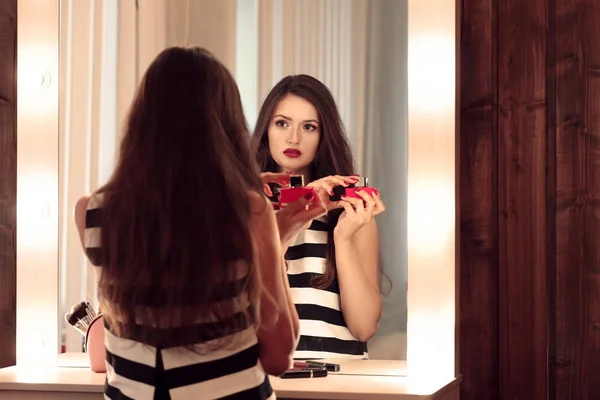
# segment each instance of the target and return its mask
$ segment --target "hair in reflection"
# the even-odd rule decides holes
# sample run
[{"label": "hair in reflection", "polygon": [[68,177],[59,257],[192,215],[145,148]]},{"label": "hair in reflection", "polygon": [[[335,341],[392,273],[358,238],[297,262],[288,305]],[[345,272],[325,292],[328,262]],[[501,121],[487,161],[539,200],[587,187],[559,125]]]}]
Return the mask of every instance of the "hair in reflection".
[{"label": "hair in reflection", "polygon": [[[329,89],[317,79],[309,75],[301,74],[284,77],[268,94],[261,107],[251,141],[251,145],[256,154],[257,161],[261,171],[277,172],[278,166],[270,153],[268,139],[268,129],[279,102],[289,93],[309,101],[315,108],[319,117],[321,135],[318,149],[310,168],[311,179],[316,180],[331,175],[351,176],[356,172],[351,149],[335,100]],[[327,288],[336,277],[336,270],[335,247],[333,237],[333,231],[344,209],[337,209],[329,212],[327,218],[329,227],[326,254],[328,262],[325,272],[322,276],[315,277],[311,283],[316,288]],[[380,260],[380,270],[381,276],[387,278],[384,272]]]},{"label": "hair in reflection", "polygon": [[[218,324],[205,324],[207,330],[214,329],[217,337],[234,332],[251,322],[258,326],[257,304],[259,296],[257,270],[253,260],[253,243],[249,228],[250,212],[247,191],[262,192],[258,170],[247,143],[248,133],[237,86],[228,70],[205,49],[173,47],[161,52],[147,70],[130,110],[115,172],[99,192],[103,194],[102,255],[103,272],[99,281],[99,298],[106,320],[114,333],[126,337],[141,325],[161,328],[192,326],[200,320],[219,320]],[[136,332],[136,339],[155,346],[168,347],[194,342],[193,332],[183,333],[179,337],[171,331],[168,335],[155,328],[145,333]],[[220,283],[238,280],[241,291],[248,293],[249,304],[242,321],[229,318],[240,305],[232,301],[214,301],[227,295],[219,292]],[[240,264],[248,273],[240,279]]]}]

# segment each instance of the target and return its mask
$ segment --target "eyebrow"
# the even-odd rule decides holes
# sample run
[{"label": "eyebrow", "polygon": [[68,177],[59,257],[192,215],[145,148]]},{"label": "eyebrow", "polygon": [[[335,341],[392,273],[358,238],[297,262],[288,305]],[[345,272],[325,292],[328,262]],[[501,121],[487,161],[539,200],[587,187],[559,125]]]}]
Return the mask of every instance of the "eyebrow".
[{"label": "eyebrow", "polygon": [[[279,117],[288,121],[292,121],[292,118],[289,117],[282,114],[278,114],[273,117],[274,118],[275,118]],[[319,124],[319,122],[318,120],[310,119],[311,120],[306,120],[302,122],[308,123],[306,122],[311,122]]]}]

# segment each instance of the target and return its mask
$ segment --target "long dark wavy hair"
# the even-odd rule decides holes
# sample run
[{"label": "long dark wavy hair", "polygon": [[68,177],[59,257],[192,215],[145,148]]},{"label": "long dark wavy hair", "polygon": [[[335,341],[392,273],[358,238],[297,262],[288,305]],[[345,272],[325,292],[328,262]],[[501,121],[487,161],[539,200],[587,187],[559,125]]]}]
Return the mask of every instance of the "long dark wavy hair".
[{"label": "long dark wavy hair", "polygon": [[[344,126],[333,96],[328,88],[317,79],[311,76],[303,74],[285,77],[270,91],[261,107],[251,141],[251,145],[256,154],[258,164],[262,171],[276,172],[278,168],[270,152],[268,141],[268,129],[279,102],[286,96],[290,94],[300,97],[310,102],[316,109],[320,124],[320,141],[315,158],[310,167],[310,178],[316,180],[331,175],[351,176],[356,172],[351,149],[345,131]],[[326,253],[328,263],[324,274],[313,279],[312,284],[315,288],[327,288],[336,277],[336,264],[333,231],[343,210],[337,209],[330,211],[327,215],[328,229],[328,243]]]},{"label": "long dark wavy hair", "polygon": [[[110,180],[98,191],[102,196],[102,273],[99,283],[100,304],[112,332],[122,337],[130,337],[147,344],[160,347],[189,346],[238,331],[252,323],[258,324],[259,278],[254,259],[254,246],[249,226],[250,216],[248,191],[262,192],[258,168],[248,144],[248,131],[237,86],[228,70],[211,53],[201,48],[172,47],[161,52],[145,73],[130,110],[116,168]],[[234,301],[240,294],[247,299],[248,307]],[[197,321],[210,321],[198,330]]]}]

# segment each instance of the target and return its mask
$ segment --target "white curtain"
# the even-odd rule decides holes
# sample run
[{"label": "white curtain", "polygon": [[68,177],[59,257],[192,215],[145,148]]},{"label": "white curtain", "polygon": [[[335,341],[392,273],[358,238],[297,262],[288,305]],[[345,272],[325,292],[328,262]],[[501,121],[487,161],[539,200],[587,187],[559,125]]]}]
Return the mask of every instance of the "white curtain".
[{"label": "white curtain", "polygon": [[117,135],[118,108],[117,83],[117,50],[118,0],[61,0],[61,19],[59,129],[59,202],[60,206],[59,247],[61,298],[60,316],[62,328],[61,343],[65,351],[81,351],[82,337],[61,318],[76,303],[86,300],[95,304],[96,288],[93,275],[83,254],[73,218],[74,205],[78,198],[100,186],[109,176],[113,168]]},{"label": "white curtain", "polygon": [[408,90],[407,71],[407,0],[369,0],[369,19],[367,23],[367,65],[365,73],[364,122],[357,126],[358,137],[355,141],[355,150],[359,156],[361,169],[381,191],[388,210],[378,221],[384,268],[392,283],[392,289],[383,299],[383,312],[377,336],[370,342],[370,355],[377,358],[406,359],[406,329],[407,309],[406,305],[407,277],[407,200],[408,126],[407,115],[408,109],[407,94]]}]

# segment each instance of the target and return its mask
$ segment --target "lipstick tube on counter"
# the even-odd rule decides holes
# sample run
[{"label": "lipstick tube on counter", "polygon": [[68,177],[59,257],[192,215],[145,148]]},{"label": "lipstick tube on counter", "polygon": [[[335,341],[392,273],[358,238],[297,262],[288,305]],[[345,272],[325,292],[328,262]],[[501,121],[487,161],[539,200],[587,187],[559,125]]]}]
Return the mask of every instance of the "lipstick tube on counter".
[{"label": "lipstick tube on counter", "polygon": [[304,362],[295,361],[293,364],[293,370],[307,369],[311,369],[316,370],[326,369],[325,367],[313,365],[309,365],[308,363]]},{"label": "lipstick tube on counter", "polygon": [[329,374],[326,369],[300,369],[298,370],[289,370],[283,373],[279,378],[283,379],[310,378],[325,377]]},{"label": "lipstick tube on counter", "polygon": [[333,372],[339,372],[340,370],[340,366],[339,364],[327,363],[312,361],[306,360],[308,361],[304,361],[308,366],[313,367],[320,367],[324,368],[328,371]]}]

